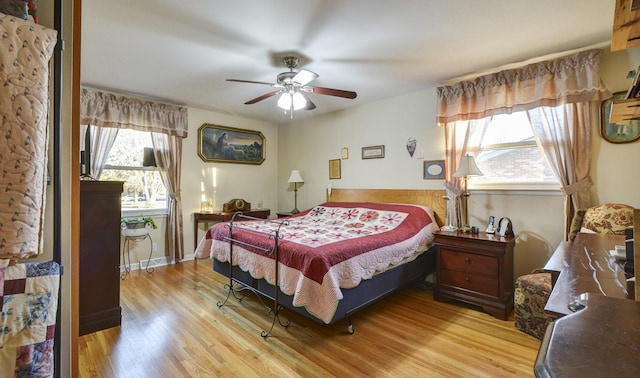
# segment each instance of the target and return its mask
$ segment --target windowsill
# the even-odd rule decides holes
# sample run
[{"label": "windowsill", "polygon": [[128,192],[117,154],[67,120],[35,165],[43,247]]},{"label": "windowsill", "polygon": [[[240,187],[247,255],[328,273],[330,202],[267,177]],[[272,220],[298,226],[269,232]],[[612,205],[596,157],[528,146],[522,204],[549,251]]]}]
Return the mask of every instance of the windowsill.
[{"label": "windowsill", "polygon": [[164,208],[156,209],[142,209],[125,209],[121,210],[121,216],[125,218],[130,217],[134,217],[142,215],[143,216],[150,216],[154,217],[159,216],[168,216],[168,209]]},{"label": "windowsill", "polygon": [[478,189],[469,189],[469,192],[475,195],[514,195],[537,196],[561,196],[562,192],[558,189],[523,189],[525,188],[519,189],[514,188],[512,189],[498,189],[480,188]]}]

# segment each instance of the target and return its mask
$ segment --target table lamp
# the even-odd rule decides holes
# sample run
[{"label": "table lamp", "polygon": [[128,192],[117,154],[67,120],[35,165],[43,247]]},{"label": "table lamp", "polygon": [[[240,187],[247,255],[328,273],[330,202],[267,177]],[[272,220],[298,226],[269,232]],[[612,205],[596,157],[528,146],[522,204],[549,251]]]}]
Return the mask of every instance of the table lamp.
[{"label": "table lamp", "polygon": [[304,181],[301,176],[299,171],[297,170],[292,170],[290,176],[288,180],[289,183],[294,183],[294,208],[291,212],[292,214],[296,214],[300,212],[297,208],[297,183],[304,183]]},{"label": "table lamp", "polygon": [[482,176],[483,174],[477,166],[473,157],[468,154],[462,157],[457,171],[452,175],[455,177],[463,177],[463,183],[462,204],[462,208],[464,216],[464,222],[461,231],[466,232],[470,231],[468,212],[468,208],[467,204],[470,194],[467,189],[467,182],[469,176]]}]

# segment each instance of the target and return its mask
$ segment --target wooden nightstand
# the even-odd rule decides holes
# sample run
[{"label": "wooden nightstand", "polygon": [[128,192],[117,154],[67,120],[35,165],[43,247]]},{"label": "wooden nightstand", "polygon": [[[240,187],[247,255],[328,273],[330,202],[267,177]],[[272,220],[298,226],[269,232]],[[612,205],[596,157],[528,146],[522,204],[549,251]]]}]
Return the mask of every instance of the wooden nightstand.
[{"label": "wooden nightstand", "polygon": [[459,232],[446,232],[438,231],[435,236],[435,241],[437,246],[436,261],[436,285],[434,293],[434,298],[439,301],[445,301],[456,300],[482,307],[484,311],[502,320],[507,320],[513,306],[514,281],[513,272],[513,251],[516,239],[512,237],[501,237],[486,233],[475,234]]},{"label": "wooden nightstand", "polygon": [[291,216],[294,215],[290,212],[278,212],[276,213],[278,218],[282,218]]}]

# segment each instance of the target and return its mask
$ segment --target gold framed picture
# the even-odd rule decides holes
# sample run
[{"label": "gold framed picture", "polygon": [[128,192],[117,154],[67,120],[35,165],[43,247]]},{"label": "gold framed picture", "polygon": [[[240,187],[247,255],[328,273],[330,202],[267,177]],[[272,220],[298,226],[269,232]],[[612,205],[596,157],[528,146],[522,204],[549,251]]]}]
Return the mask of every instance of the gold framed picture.
[{"label": "gold framed picture", "polygon": [[250,164],[261,165],[265,160],[265,137],[261,132],[230,127],[214,125],[205,123],[198,130],[198,154],[203,161],[208,162]]},{"label": "gold framed picture", "polygon": [[329,160],[329,179],[340,179],[341,177],[341,160],[339,159],[332,159],[334,160]]},{"label": "gold framed picture", "polygon": [[613,97],[602,102],[601,107],[601,137],[608,142],[616,144],[633,142],[640,139],[640,120],[636,119],[623,121],[615,123],[609,123],[612,104],[615,101],[624,99],[626,95],[626,92],[618,92],[613,94]]}]

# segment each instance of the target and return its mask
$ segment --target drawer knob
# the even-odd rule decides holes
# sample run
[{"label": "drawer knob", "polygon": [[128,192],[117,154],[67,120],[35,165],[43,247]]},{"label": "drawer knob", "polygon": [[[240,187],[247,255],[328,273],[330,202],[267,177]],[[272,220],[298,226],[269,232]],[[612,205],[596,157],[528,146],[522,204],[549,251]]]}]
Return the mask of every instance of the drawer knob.
[{"label": "drawer knob", "polygon": [[471,262],[470,258],[466,257],[465,260],[465,262],[470,263],[471,263]]},{"label": "drawer knob", "polygon": [[465,281],[468,282],[470,282],[470,278],[469,277],[465,277]]}]

